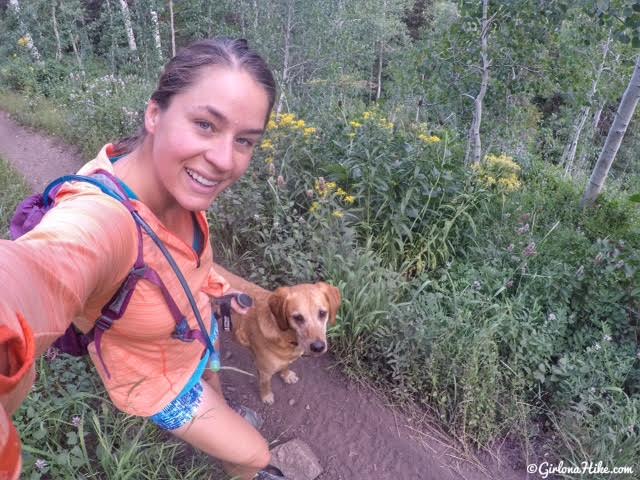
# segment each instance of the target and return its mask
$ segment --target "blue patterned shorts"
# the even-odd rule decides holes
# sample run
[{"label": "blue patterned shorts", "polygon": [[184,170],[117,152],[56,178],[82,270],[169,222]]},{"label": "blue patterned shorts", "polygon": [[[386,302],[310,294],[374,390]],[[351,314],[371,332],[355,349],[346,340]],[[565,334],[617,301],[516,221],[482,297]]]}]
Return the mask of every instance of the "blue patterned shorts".
[{"label": "blue patterned shorts", "polygon": [[[216,371],[220,370],[220,360],[219,353],[217,350],[213,352],[206,352],[196,371],[183,390],[179,395],[160,412],[150,417],[150,420],[160,428],[166,430],[174,430],[186,424],[192,420],[201,403],[203,390],[201,382],[201,378],[206,368]],[[216,317],[212,316],[211,332],[210,337],[213,344],[218,337],[218,327]]]},{"label": "blue patterned shorts", "polygon": [[149,418],[150,420],[163,430],[174,430],[184,425],[192,420],[201,403],[203,390],[202,383],[198,382],[188,391],[183,393],[175,399],[161,411]]}]

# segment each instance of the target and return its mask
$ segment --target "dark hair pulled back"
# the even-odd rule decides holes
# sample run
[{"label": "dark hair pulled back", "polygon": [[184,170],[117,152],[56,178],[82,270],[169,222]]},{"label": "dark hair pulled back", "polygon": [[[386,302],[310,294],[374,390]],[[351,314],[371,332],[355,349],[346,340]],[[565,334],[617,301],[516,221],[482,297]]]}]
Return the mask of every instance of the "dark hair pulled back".
[{"label": "dark hair pulled back", "polygon": [[[225,37],[220,37],[196,41],[181,50],[165,65],[157,86],[150,98],[163,110],[167,109],[173,96],[182,92],[188,88],[198,79],[201,69],[214,66],[223,66],[235,69],[243,69],[259,84],[264,88],[269,100],[269,113],[274,105],[276,93],[276,85],[272,74],[268,66],[261,56],[249,47],[246,39],[233,39]],[[118,141],[115,145],[115,149],[119,156],[129,153],[139,144],[146,134],[143,125],[136,134]]]}]

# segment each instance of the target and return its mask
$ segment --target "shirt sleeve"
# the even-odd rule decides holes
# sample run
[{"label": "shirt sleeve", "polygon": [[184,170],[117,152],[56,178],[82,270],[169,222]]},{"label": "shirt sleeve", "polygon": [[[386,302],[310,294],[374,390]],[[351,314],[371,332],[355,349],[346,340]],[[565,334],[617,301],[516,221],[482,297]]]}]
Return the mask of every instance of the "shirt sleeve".
[{"label": "shirt sleeve", "polygon": [[81,315],[89,298],[108,298],[116,290],[130,270],[136,258],[138,238],[135,223],[130,213],[122,204],[92,188],[85,187],[70,191],[58,198],[56,206],[46,214],[37,227],[15,241],[0,240],[0,402],[9,413],[13,412],[26,395],[33,381],[33,361],[64,332],[74,318]]}]

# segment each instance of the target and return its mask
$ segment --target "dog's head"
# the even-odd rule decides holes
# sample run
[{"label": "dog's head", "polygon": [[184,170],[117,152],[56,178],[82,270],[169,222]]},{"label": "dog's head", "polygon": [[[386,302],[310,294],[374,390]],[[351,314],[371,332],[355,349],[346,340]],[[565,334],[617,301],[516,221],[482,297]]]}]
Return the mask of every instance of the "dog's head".
[{"label": "dog's head", "polygon": [[296,332],[298,345],[303,348],[306,354],[319,355],[327,351],[326,329],[328,325],[335,325],[337,311],[341,302],[341,295],[339,289],[324,282],[319,282],[314,284],[302,284],[289,287],[280,287],[269,297],[269,307],[275,318],[280,329],[285,330],[292,329]]}]

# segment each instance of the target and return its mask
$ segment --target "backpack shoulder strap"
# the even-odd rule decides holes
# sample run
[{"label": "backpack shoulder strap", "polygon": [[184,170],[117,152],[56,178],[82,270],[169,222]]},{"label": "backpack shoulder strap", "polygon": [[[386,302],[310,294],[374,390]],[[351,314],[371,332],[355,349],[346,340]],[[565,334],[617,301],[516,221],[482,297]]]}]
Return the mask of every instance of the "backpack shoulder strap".
[{"label": "backpack shoulder strap", "polygon": [[[100,169],[93,172],[90,176],[74,175],[65,176],[55,180],[46,188],[43,194],[45,201],[52,201],[55,196],[54,188],[67,181],[82,181],[97,186],[104,193],[119,201],[129,210],[135,221],[138,233],[138,253],[134,266],[125,280],[111,299],[103,308],[94,328],[94,340],[97,354],[108,377],[110,374],[102,357],[101,346],[102,334],[112,326],[114,322],[123,316],[129,303],[137,282],[143,278],[157,286],[160,290],[175,322],[176,326],[173,337],[185,342],[200,341],[211,353],[215,350],[207,331],[192,293],[179,267],[162,241],[155,232],[141,216],[116,177],[108,171]],[[142,234],[143,230],[151,238],[161,251],[177,277],[188,299],[199,326],[198,330],[190,329],[186,318],[182,313],[162,280],[156,271],[147,266],[144,260]]]}]

